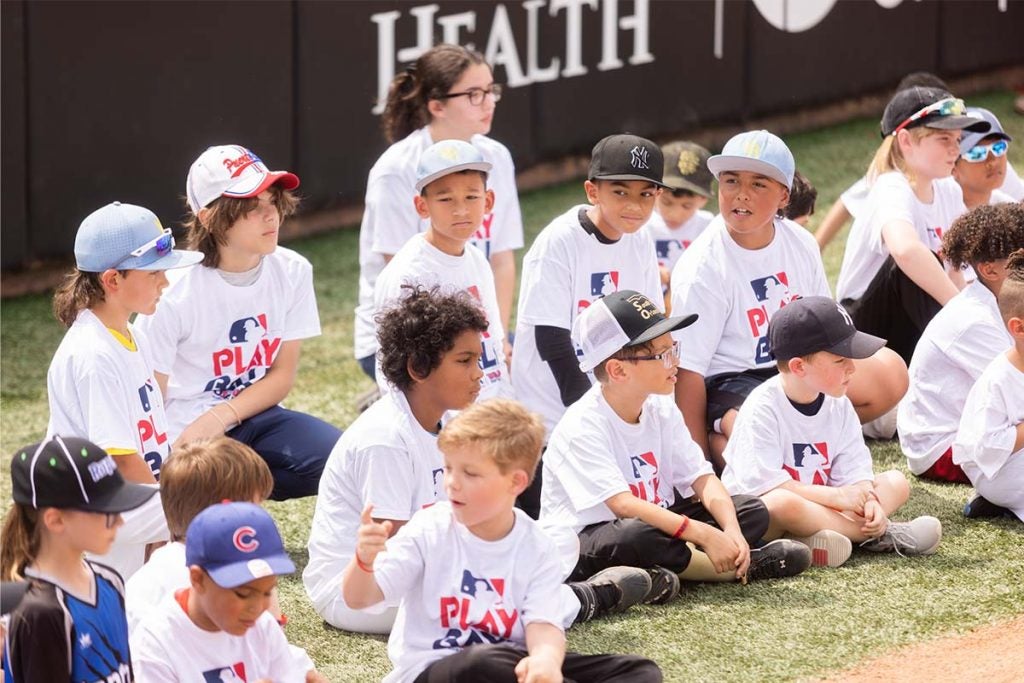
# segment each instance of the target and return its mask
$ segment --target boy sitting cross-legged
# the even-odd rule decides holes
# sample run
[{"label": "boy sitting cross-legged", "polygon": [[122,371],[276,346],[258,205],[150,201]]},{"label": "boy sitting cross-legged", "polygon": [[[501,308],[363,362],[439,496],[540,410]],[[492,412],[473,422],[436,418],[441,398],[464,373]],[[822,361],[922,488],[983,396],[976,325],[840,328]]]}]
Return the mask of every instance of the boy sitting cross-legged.
[{"label": "boy sitting cross-legged", "polygon": [[726,465],[722,481],[730,492],[761,496],[771,516],[768,538],[789,533],[812,548],[814,565],[836,567],[849,559],[853,541],[872,551],[894,551],[906,555],[934,554],[941,538],[941,522],[925,515],[907,523],[890,522],[888,516],[901,507],[909,497],[909,486],[903,473],[894,470],[875,475],[854,407],[846,395],[856,359],[869,358],[885,345],[885,340],[858,331],[844,308],[829,297],[813,296],[792,301],[772,318],[768,331],[769,343],[781,373],[754,389],[740,410],[732,436],[724,452]]},{"label": "boy sitting cross-legged", "polygon": [[371,503],[364,508],[354,556],[341,579],[344,598],[350,609],[366,608],[383,601],[400,599],[398,613],[387,650],[395,668],[384,681],[559,681],[563,678],[581,681],[661,682],[661,672],[653,662],[636,656],[566,654],[563,630],[564,590],[553,544],[524,512],[514,509],[515,497],[527,487],[539,458],[544,431],[540,418],[512,400],[496,399],[472,405],[446,425],[437,440],[444,457],[444,483],[449,500],[420,511],[389,540],[390,522],[374,522]]},{"label": "boy sitting cross-legged", "polygon": [[751,551],[768,528],[768,514],[762,502],[751,496],[730,497],[691,438],[672,397],[679,353],[669,333],[694,323],[696,315],[665,318],[648,297],[627,289],[595,301],[573,324],[573,340],[583,351],[580,370],[593,373],[598,383],[565,412],[552,434],[545,456],[541,523],[558,545],[564,566],[572,578],[589,575],[613,563],[646,568],[655,578],[674,573],[684,580],[709,581],[770,578],[798,574],[810,564],[810,551],[791,540],[779,540]]}]

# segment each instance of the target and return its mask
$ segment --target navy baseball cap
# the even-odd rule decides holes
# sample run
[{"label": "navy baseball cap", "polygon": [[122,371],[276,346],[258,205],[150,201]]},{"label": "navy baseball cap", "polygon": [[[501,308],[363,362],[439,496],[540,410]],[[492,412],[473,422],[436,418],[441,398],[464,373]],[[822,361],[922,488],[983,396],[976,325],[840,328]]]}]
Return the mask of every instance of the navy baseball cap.
[{"label": "navy baseball cap", "polygon": [[77,267],[79,271],[100,273],[113,268],[124,270],[164,270],[195,265],[202,261],[204,256],[201,252],[174,249],[175,242],[170,229],[164,228],[154,213],[143,207],[116,201],[93,212],[82,221],[76,235],[74,251]]},{"label": "navy baseball cap", "polygon": [[771,318],[768,329],[769,347],[776,360],[787,360],[821,351],[827,351],[846,358],[863,359],[871,356],[886,344],[886,340],[857,330],[850,315],[842,305],[830,298],[822,296],[810,296],[794,300],[786,305]]},{"label": "navy baseball cap", "polygon": [[193,519],[186,532],[186,565],[197,565],[206,571],[216,584],[224,588],[233,588],[262,577],[293,573],[296,568],[285,550],[281,537],[271,516],[260,505],[244,502],[226,502],[208,507]]},{"label": "navy baseball cap", "polygon": [[774,180],[791,190],[795,169],[795,161],[791,152],[782,139],[766,130],[757,130],[741,133],[732,137],[726,144],[720,154],[712,156],[707,160],[707,166],[717,180],[721,172],[747,171],[761,174]]},{"label": "navy baseball cap", "polygon": [[418,192],[435,180],[451,174],[469,170],[474,170],[486,173],[490,172],[492,164],[486,161],[479,150],[473,145],[465,141],[451,139],[437,142],[426,149],[420,157],[417,169],[417,178],[415,187]]}]

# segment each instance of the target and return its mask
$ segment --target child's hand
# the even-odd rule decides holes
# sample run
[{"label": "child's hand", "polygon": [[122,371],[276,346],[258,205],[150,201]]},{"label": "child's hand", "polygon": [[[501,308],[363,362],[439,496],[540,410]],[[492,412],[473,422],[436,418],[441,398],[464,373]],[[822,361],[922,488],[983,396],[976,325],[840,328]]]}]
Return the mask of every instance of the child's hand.
[{"label": "child's hand", "polygon": [[375,522],[372,517],[373,504],[369,503],[362,512],[360,520],[361,524],[357,533],[356,558],[365,565],[372,566],[377,555],[385,549],[385,544],[391,533],[392,524],[389,520],[382,523]]},{"label": "child's hand", "polygon": [[888,523],[887,517],[880,503],[872,498],[867,501],[864,506],[864,523],[861,528],[861,532],[865,534],[870,538],[874,538],[882,534],[887,527]]},{"label": "child's hand", "polygon": [[554,662],[544,657],[533,657],[527,656],[520,660],[515,669],[518,683],[562,683],[563,678],[560,668],[556,666]]},{"label": "child's hand", "polygon": [[[737,560],[740,560],[741,550],[733,539],[720,530],[709,526],[707,538],[703,539],[702,548],[712,562],[716,572],[721,573],[738,569]],[[748,547],[746,563],[749,564],[749,549]]]},{"label": "child's hand", "polygon": [[858,515],[864,516],[864,506],[871,498],[871,494],[869,489],[860,488],[852,486],[842,486],[839,490],[843,507],[842,509],[851,511]]},{"label": "child's hand", "polygon": [[314,669],[308,671],[305,678],[305,683],[329,683],[329,680],[323,675]]},{"label": "child's hand", "polygon": [[750,562],[750,547],[738,526],[732,529],[724,532],[740,550],[735,562],[736,572],[736,578],[741,579],[746,575]]}]

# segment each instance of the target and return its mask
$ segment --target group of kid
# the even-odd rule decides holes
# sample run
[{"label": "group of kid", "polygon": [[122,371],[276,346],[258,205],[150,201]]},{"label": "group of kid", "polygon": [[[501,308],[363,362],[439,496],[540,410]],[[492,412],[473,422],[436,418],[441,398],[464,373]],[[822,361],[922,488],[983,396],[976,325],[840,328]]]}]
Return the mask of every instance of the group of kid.
[{"label": "group of kid", "polygon": [[[665,604],[679,595],[681,583],[793,577],[812,565],[839,567],[854,549],[924,556],[936,552],[943,530],[935,517],[890,521],[911,493],[902,472],[874,473],[864,425],[898,421],[901,442],[914,474],[974,484],[968,516],[1024,514],[1024,208],[991,191],[968,213],[963,201],[1005,177],[1008,137],[991,113],[967,108],[943,87],[901,86],[883,114],[881,144],[858,202],[842,200],[856,217],[834,300],[814,237],[803,228],[817,196],[782,139],[764,130],[736,134],[716,156],[688,141],[660,147],[636,135],[610,135],[593,148],[583,204],[570,208],[542,230],[524,257],[514,335],[508,333],[522,232],[511,154],[487,135],[501,91],[481,55],[463,47],[443,44],[428,51],[393,81],[383,119],[390,146],[370,171],[361,236],[354,354],[381,394],[344,433],[321,419],[280,406],[295,381],[302,340],[321,333],[310,263],[277,243],[281,221],[295,210],[296,175],[272,170],[243,146],[212,146],[194,162],[186,179],[188,251],[176,250],[171,232],[143,207],[114,202],[84,219],[75,241],[76,268],[55,295],[55,314],[69,329],[47,373],[51,417],[46,439],[15,454],[11,465],[15,504],[5,520],[0,568],[4,581],[29,581],[20,604],[5,620],[4,672],[10,680],[324,681],[303,649],[288,644],[276,591],[277,576],[295,571],[273,520],[258,504],[318,493],[303,581],[315,611],[336,628],[389,634],[390,681],[661,681],[658,665],[638,656],[567,654],[564,633],[571,625],[642,603]],[[703,211],[717,179],[718,215]]]}]

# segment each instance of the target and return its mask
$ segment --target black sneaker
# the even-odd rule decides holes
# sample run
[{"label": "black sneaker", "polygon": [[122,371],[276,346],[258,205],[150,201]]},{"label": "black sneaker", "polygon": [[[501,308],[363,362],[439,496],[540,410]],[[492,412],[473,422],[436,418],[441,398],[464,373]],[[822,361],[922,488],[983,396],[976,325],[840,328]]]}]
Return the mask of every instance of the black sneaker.
[{"label": "black sneaker", "polygon": [[811,565],[812,555],[810,548],[800,542],[789,539],[779,539],[765,544],[759,548],[752,549],[750,553],[750,563],[747,574],[747,579],[752,581],[795,576],[801,573]]},{"label": "black sneaker", "polygon": [[656,565],[646,570],[650,576],[652,584],[651,590],[643,600],[645,604],[659,605],[664,604],[674,599],[680,593],[681,583],[677,574],[663,567]]},{"label": "black sneaker", "polygon": [[980,495],[977,495],[967,503],[963,510],[964,517],[971,519],[997,518],[1005,515],[1010,511],[991,502]]},{"label": "black sneaker", "polygon": [[644,601],[652,592],[652,579],[646,570],[632,567],[616,566],[601,571],[582,582],[572,582],[568,584],[580,601],[581,607],[574,623],[584,622],[608,613],[622,611]]}]

